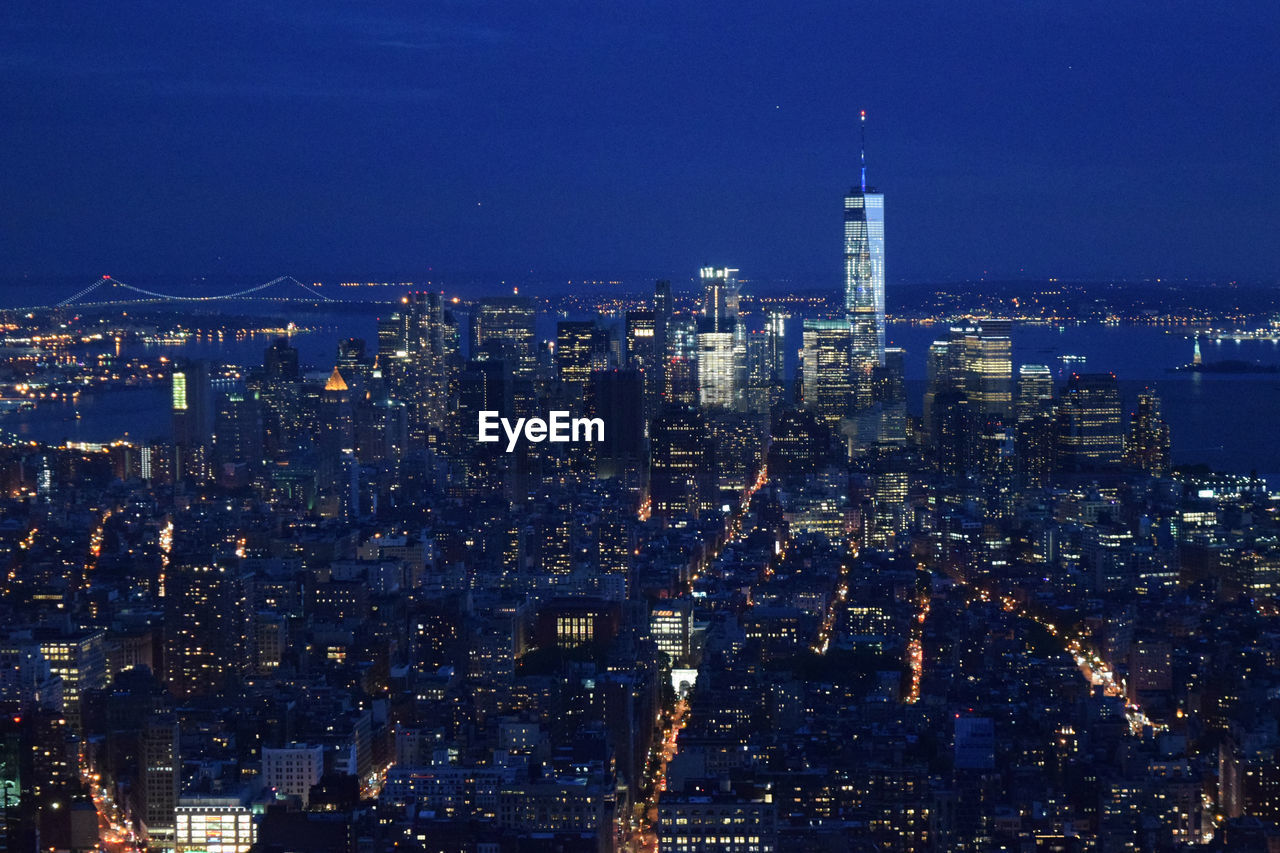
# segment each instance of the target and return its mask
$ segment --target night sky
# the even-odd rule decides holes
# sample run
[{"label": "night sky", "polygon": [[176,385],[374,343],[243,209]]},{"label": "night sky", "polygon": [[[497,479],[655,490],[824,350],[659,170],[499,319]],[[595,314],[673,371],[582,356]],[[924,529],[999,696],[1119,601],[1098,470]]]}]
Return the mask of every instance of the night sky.
[{"label": "night sky", "polygon": [[786,4],[727,2],[417,2],[411,4],[308,2],[159,3],[8,0],[0,10],[0,199],[0,255],[7,275],[299,274],[312,276],[487,275],[511,278],[690,276],[702,263],[738,266],[744,277],[833,284],[841,277],[841,197],[857,176],[857,111],[867,109],[869,179],[885,193],[890,282],[990,277],[1176,277],[1277,279],[1280,268],[1280,3],[847,2]]}]

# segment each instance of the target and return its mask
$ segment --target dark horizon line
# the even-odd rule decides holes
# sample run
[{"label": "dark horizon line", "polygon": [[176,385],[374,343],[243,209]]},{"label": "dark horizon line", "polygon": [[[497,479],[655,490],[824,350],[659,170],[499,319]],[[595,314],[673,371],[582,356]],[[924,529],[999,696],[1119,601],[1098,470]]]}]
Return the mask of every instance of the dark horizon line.
[{"label": "dark horizon line", "polygon": [[[497,273],[428,273],[422,276],[404,274],[360,275],[298,275],[287,272],[268,275],[247,273],[110,275],[117,280],[125,282],[171,282],[185,284],[261,284],[283,275],[289,275],[309,285],[315,283],[338,292],[427,286],[458,289],[481,287],[530,288],[532,295],[570,295],[573,291],[558,292],[548,289],[556,287],[587,287],[596,292],[613,287],[624,293],[647,292],[657,281],[666,280],[678,287],[688,284],[697,290],[697,276],[630,274],[527,275],[522,277]],[[1095,277],[1085,276],[983,276],[888,279],[887,286],[896,288],[951,287],[975,285],[1011,287],[1056,284],[1079,286],[1193,285],[1213,287],[1275,287],[1280,280],[1261,277],[1222,277],[1143,275]],[[843,291],[844,283],[838,276],[808,277],[739,276],[739,281],[750,296],[752,284],[772,287],[793,286],[795,294],[832,290]],[[76,285],[81,288],[109,275],[102,273],[83,275],[63,273],[0,276],[0,287]],[[355,282],[357,287],[342,287],[345,282]]]}]

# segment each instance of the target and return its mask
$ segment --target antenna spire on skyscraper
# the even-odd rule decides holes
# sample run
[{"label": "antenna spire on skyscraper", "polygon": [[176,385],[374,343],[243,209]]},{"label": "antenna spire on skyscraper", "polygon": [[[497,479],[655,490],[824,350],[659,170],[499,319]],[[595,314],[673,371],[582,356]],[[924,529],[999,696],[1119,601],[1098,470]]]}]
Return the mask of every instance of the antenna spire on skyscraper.
[{"label": "antenna spire on skyscraper", "polygon": [[866,111],[861,109],[860,114],[860,126],[861,132],[860,155],[861,177],[860,186],[863,193],[867,191],[865,147],[865,133]]}]

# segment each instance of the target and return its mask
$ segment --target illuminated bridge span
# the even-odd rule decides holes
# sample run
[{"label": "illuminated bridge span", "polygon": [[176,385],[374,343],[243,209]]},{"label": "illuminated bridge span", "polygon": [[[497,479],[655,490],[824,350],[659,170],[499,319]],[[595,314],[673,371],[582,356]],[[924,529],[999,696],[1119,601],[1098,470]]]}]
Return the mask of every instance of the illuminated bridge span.
[{"label": "illuminated bridge span", "polygon": [[[57,303],[55,307],[81,306],[143,301],[207,302],[254,298],[280,301],[303,299],[293,288],[299,288],[315,301],[336,301],[332,298],[290,276],[281,276],[262,284],[231,293],[205,296],[177,295],[159,292],[121,282],[109,276],[104,276],[78,292]],[[258,295],[273,287],[277,289],[270,295]]]}]

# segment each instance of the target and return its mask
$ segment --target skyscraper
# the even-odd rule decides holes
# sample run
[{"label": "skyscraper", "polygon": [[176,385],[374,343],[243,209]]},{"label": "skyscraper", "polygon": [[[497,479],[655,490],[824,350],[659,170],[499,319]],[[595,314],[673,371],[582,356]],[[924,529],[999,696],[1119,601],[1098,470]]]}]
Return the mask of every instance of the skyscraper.
[{"label": "skyscraper", "polygon": [[510,362],[509,370],[518,378],[532,378],[536,370],[536,354],[535,311],[529,298],[514,296],[510,297],[492,297],[481,300],[472,319],[472,359],[501,359]]},{"label": "skyscraper", "polygon": [[[697,337],[697,371],[699,391],[699,402],[703,407],[736,408],[741,396],[741,368],[745,366],[745,337],[739,334],[737,269],[705,267],[699,271],[703,290]],[[740,337],[742,346],[738,346]]]},{"label": "skyscraper", "polygon": [[658,280],[655,285],[653,308],[654,318],[654,349],[656,364],[656,374],[653,380],[658,391],[658,397],[662,396],[666,386],[666,365],[669,354],[669,326],[673,313],[673,305],[670,281]]},{"label": "skyscraper", "polygon": [[321,494],[325,501],[325,512],[334,517],[347,517],[347,511],[354,506],[351,484],[351,463],[355,460],[347,458],[353,453],[355,445],[355,422],[350,391],[344,378],[335,366],[320,394],[317,415],[317,442],[319,453],[318,478]]},{"label": "skyscraper", "polygon": [[[411,433],[414,441],[426,446],[443,427],[446,411],[448,384],[457,354],[456,328],[451,314],[447,315],[439,294],[427,292],[415,292],[402,299],[401,320],[407,361],[405,374],[394,395],[408,404]],[[380,331],[380,351],[383,336]]]},{"label": "skyscraper", "polygon": [[174,438],[176,453],[175,473],[182,478],[202,479],[209,474],[207,452],[211,443],[214,423],[214,405],[209,362],[191,361],[174,370],[172,374],[172,407]]},{"label": "skyscraper", "polygon": [[729,268],[704,267],[699,270],[703,289],[701,308],[703,321],[699,329],[714,332],[731,331],[737,320],[738,312],[738,298],[737,269]]},{"label": "skyscraper", "polygon": [[735,408],[738,398],[737,371],[733,333],[708,331],[698,333],[697,370],[700,406],[710,408]]},{"label": "skyscraper", "polygon": [[292,447],[299,436],[301,429],[300,395],[301,375],[299,367],[299,352],[284,338],[279,338],[265,350],[262,369],[251,378],[249,390],[257,392],[261,406],[264,451],[269,456],[273,456]]},{"label": "skyscraper", "polygon": [[655,312],[644,310],[626,311],[625,320],[625,366],[640,371],[643,379],[646,418],[657,410],[662,388],[660,371],[661,353],[657,346]]},{"label": "skyscraper", "polygon": [[1118,464],[1122,458],[1124,434],[1121,418],[1121,401],[1116,375],[1109,373],[1072,374],[1063,395],[1058,435],[1060,463],[1068,470],[1087,470]]},{"label": "skyscraper", "polygon": [[849,325],[845,320],[812,318],[804,320],[802,360],[804,406],[834,425],[849,414],[853,376],[851,362],[853,357]]},{"label": "skyscraper", "polygon": [[[884,195],[867,185],[864,143],[860,156],[861,173],[859,185],[851,189],[844,199],[845,247],[845,310],[853,330],[853,353],[855,370],[868,373],[872,367],[883,364],[885,344],[885,278]],[[861,114],[862,125],[865,129],[865,111]]]},{"label": "skyscraper", "polygon": [[630,488],[639,488],[643,474],[645,425],[644,419],[636,416],[636,402],[643,397],[645,377],[638,369],[595,371],[591,375],[588,391],[589,413],[602,419],[606,425],[603,441],[594,446],[598,476],[603,479],[618,478]]},{"label": "skyscraper", "polygon": [[603,335],[596,325],[594,321],[562,321],[557,323],[555,355],[556,377],[562,382],[574,387],[580,393],[585,387],[593,367],[593,356],[601,346]]},{"label": "skyscraper", "polygon": [[1052,416],[1054,402],[1054,384],[1050,370],[1047,365],[1025,364],[1019,366],[1017,412],[1017,420],[1024,421],[1039,416]]},{"label": "skyscraper", "polygon": [[1011,321],[1003,319],[983,318],[963,333],[963,359],[966,388],[970,401],[975,404],[977,413],[981,416],[997,415],[1010,420],[1013,414],[1013,386],[1011,336]]},{"label": "skyscraper", "polygon": [[668,406],[652,421],[650,434],[651,444],[650,491],[654,516],[667,521],[684,516],[696,518],[704,506],[709,504],[714,495],[712,459],[705,422],[700,413],[687,407]]},{"label": "skyscraper", "polygon": [[1138,396],[1137,410],[1130,416],[1130,429],[1125,441],[1125,459],[1126,463],[1158,477],[1166,475],[1170,469],[1170,430],[1161,413],[1160,398],[1148,389]]},{"label": "skyscraper", "polygon": [[1030,488],[1042,488],[1048,484],[1055,465],[1054,418],[1055,403],[1054,384],[1049,368],[1045,365],[1023,364],[1019,369],[1017,410],[1016,457],[1022,484]]}]

